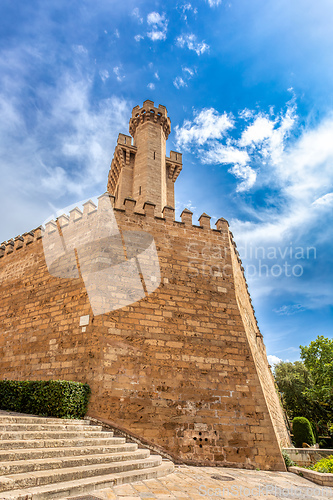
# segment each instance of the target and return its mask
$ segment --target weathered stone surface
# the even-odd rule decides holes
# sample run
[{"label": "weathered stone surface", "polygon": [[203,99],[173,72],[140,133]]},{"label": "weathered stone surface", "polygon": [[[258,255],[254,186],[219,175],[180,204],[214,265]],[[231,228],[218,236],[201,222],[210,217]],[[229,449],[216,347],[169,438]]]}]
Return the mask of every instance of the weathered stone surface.
[{"label": "weathered stone surface", "polygon": [[[151,443],[160,446],[177,459],[192,463],[278,470],[286,470],[279,446],[290,444],[281,408],[267,360],[265,348],[254,314],[240,262],[227,222],[219,218],[216,231],[209,229],[209,217],[203,214],[200,226],[192,226],[190,212],[183,213],[183,222],[174,221],[172,217],[160,218],[161,202],[155,211],[156,198],[139,201],[144,210],[135,213],[131,200],[114,209],[116,222],[121,235],[143,230],[154,238],[160,267],[161,282],[154,292],[138,301],[117,310],[94,316],[81,275],[77,273],[70,278],[52,276],[47,269],[41,240],[36,233],[23,241],[20,249],[5,254],[0,260],[0,329],[0,376],[12,379],[64,379],[88,382],[92,390],[89,415],[109,420]],[[88,230],[95,227],[98,215],[109,198],[104,196],[99,202],[98,209],[84,212],[83,216],[76,211],[66,227],[85,221]],[[101,251],[99,245],[90,245],[80,261],[81,269]],[[74,252],[72,257],[56,263],[58,275],[64,270],[75,269]],[[166,132],[151,114],[149,125]],[[80,318],[90,315],[90,322],[80,327]],[[120,136],[117,147],[125,141],[125,136]],[[147,121],[136,125],[136,133]],[[107,250],[107,238],[102,243]],[[122,251],[120,240],[118,254]]]}]

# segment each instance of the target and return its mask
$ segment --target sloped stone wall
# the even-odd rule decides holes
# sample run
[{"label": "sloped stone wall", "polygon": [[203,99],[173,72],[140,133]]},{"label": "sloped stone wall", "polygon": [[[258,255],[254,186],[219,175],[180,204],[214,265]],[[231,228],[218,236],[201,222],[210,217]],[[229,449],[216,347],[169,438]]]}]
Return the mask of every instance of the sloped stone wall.
[{"label": "sloped stone wall", "polygon": [[[114,209],[120,231],[145,231],[154,237],[160,266],[161,282],[155,291],[138,301],[117,310],[94,316],[82,277],[60,278],[50,274],[45,261],[40,229],[3,247],[0,262],[0,373],[2,378],[17,379],[38,379],[59,378],[88,382],[93,390],[88,415],[111,420],[146,440],[162,447],[173,456],[190,463],[277,470],[285,470],[279,444],[285,436],[261,338],[245,324],[244,310],[252,322],[250,306],[244,301],[247,291],[241,281],[240,265],[233,253],[226,221],[219,219],[216,230],[210,229],[209,216],[200,217],[200,226],[193,226],[189,210],[182,213],[182,222],[174,221],[174,210],[166,208],[162,217],[155,217],[153,204],[147,204],[141,213],[134,213],[134,203],[129,199],[124,210]],[[98,210],[89,210],[84,215],[92,226]]]}]

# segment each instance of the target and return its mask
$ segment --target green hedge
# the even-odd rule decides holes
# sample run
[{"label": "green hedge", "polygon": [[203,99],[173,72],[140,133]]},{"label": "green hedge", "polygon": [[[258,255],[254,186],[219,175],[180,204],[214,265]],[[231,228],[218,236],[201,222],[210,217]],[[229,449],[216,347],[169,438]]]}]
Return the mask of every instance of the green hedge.
[{"label": "green hedge", "polygon": [[91,390],[88,384],[84,384],[77,382],[60,380],[38,381],[20,381],[2,380],[0,383],[0,409],[10,411],[46,416],[62,418],[83,418],[86,413]]},{"label": "green hedge", "polygon": [[309,445],[313,445],[315,443],[315,439],[313,433],[311,425],[308,419],[304,417],[295,417],[292,422],[292,427],[295,444],[296,448],[301,448],[304,442]]}]

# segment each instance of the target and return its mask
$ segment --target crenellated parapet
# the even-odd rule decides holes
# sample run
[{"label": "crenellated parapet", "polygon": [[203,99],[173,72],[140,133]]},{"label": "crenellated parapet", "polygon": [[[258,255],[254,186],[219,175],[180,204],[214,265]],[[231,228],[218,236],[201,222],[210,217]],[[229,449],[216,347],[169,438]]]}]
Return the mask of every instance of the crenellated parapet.
[{"label": "crenellated parapet", "polygon": [[167,111],[165,106],[160,105],[156,108],[153,101],[146,100],[141,108],[138,106],[134,107],[132,112],[132,116],[130,120],[129,127],[130,134],[134,137],[137,129],[141,124],[149,122],[155,123],[160,125],[163,130],[165,135],[165,139],[167,139],[171,131],[171,122],[169,117],[167,117]]},{"label": "crenellated parapet", "polygon": [[15,251],[24,247],[26,247],[35,242],[41,239],[42,235],[42,227],[40,226],[35,229],[25,233],[7,241],[2,242],[0,246],[0,258],[4,257],[11,254]]}]

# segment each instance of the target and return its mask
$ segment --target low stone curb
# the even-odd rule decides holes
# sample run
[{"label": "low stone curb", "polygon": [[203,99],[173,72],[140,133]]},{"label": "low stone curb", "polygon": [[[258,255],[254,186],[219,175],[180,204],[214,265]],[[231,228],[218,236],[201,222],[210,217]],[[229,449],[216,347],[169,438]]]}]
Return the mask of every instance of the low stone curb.
[{"label": "low stone curb", "polygon": [[302,468],[303,467],[291,466],[293,467],[288,467],[288,472],[292,472],[305,478],[319,485],[333,487],[333,474],[331,473],[322,473],[308,469]]}]

